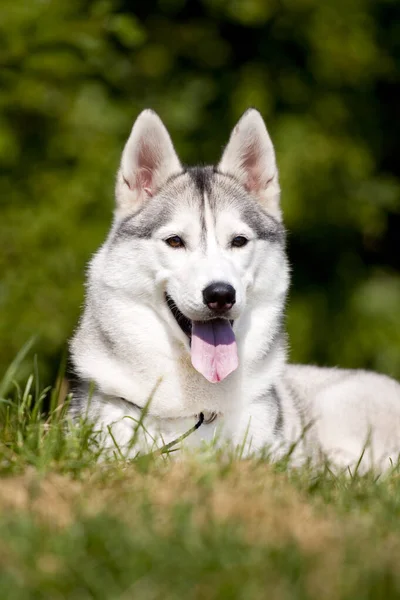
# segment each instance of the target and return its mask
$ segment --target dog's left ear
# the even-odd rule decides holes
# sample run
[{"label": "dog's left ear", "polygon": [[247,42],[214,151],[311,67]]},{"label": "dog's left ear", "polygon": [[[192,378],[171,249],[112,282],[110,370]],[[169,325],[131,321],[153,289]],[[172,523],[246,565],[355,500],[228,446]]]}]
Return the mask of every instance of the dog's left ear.
[{"label": "dog's left ear", "polygon": [[175,151],[168,132],[158,115],[153,110],[143,110],[136,120],[122,154],[120,169],[117,175],[116,192],[117,208],[123,213],[138,210],[145,200],[156,194],[169,177],[182,171],[182,167]]},{"label": "dog's left ear", "polygon": [[259,112],[254,109],[249,109],[243,115],[233,130],[218,167],[220,172],[232,175],[244,186],[246,190],[260,202],[266,210],[278,218],[281,218],[279,203],[280,190],[274,148],[264,122]]}]

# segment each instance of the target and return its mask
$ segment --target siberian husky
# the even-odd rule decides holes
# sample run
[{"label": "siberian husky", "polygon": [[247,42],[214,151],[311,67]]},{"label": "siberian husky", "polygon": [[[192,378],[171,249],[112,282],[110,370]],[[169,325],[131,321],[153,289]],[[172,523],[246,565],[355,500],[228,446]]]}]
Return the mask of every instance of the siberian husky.
[{"label": "siberian husky", "polygon": [[[160,446],[178,438],[197,423],[198,428],[184,441],[187,447],[197,446],[207,440],[241,447],[244,454],[262,451],[266,448],[277,458],[299,439],[294,455],[300,460],[324,456],[340,466],[355,465],[366,448],[362,465],[385,467],[396,461],[400,450],[400,385],[388,377],[368,372],[288,365],[284,318],[290,271],[285,251],[285,234],[279,200],[280,192],[274,148],[260,113],[250,108],[238,122],[217,166],[183,168],[165,127],[155,112],[146,109],[138,116],[123,152],[116,184],[116,206],[114,220],[108,237],[89,265],[85,310],[71,344],[73,364],[82,384],[72,407],[74,414],[87,414],[104,434],[104,443],[111,448],[116,444],[130,456],[153,445]],[[137,422],[142,422],[142,434],[136,435],[133,449],[130,444]]]}]

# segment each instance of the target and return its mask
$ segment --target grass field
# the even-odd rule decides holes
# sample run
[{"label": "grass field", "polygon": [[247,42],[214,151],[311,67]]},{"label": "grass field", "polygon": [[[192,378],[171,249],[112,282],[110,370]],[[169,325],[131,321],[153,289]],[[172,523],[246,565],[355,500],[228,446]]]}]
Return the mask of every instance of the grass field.
[{"label": "grass field", "polygon": [[[90,450],[91,428],[85,424],[65,435],[66,425],[63,409],[58,406],[59,389],[41,390],[37,372],[21,388],[14,383],[22,353],[0,382],[1,414],[0,455],[0,599],[144,599],[148,600],[300,598],[347,599],[384,599],[400,597],[400,477],[398,468],[384,478],[372,474],[335,476],[328,470],[317,472],[307,468],[289,471],[283,463],[272,465],[265,459],[240,460],[207,453],[177,461],[168,455],[140,457],[130,463],[117,458],[98,463],[98,451]],[[51,406],[45,417],[42,408],[47,401]]]}]

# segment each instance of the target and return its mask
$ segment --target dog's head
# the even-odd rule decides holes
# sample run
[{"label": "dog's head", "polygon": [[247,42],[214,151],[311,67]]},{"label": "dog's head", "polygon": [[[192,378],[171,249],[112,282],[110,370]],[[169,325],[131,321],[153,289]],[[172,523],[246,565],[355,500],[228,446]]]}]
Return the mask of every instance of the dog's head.
[{"label": "dog's head", "polygon": [[217,167],[184,168],[179,161],[166,128],[154,112],[147,110],[139,115],[124,149],[116,186],[117,207],[114,226],[107,245],[107,268],[103,275],[108,286],[117,292],[130,295],[135,301],[149,304],[157,311],[179,339],[191,349],[193,365],[211,381],[220,381],[237,366],[236,343],[231,325],[255,302],[262,303],[273,297],[278,284],[284,248],[284,233],[279,205],[279,185],[274,149],[262,118],[256,110],[248,110],[236,125]]}]

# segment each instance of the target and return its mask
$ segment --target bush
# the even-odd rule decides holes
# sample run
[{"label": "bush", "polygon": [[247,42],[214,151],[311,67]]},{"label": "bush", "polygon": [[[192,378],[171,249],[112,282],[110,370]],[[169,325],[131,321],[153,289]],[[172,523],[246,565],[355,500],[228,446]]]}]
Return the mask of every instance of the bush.
[{"label": "bush", "polygon": [[264,115],[277,148],[294,276],[288,320],[293,360],[374,368],[400,377],[400,330],[397,319],[400,302],[399,256],[396,236],[399,223],[400,194],[397,123],[399,47],[398,40],[399,4],[389,0],[324,1],[204,0],[166,0],[116,4],[106,0],[31,2],[3,0],[0,30],[3,43],[0,77],[0,180],[2,185],[0,236],[0,365],[3,369],[29,337],[38,333],[43,378],[50,379],[77,319],[83,296],[84,265],[107,231],[113,204],[113,182],[122,146],[137,113],[147,105],[157,110],[166,123],[184,162],[216,161],[236,119],[250,105],[257,106]]}]

